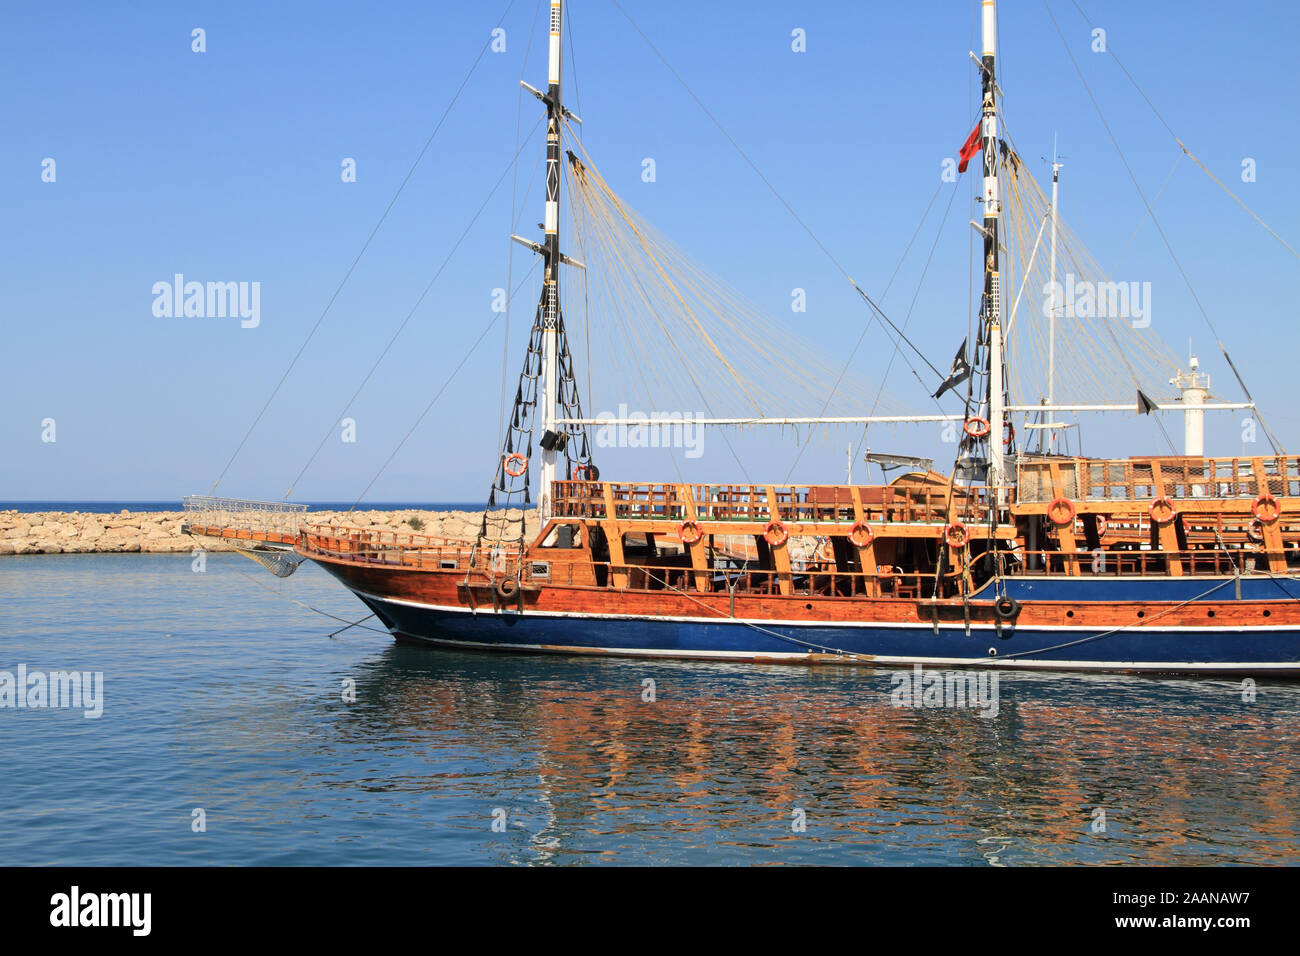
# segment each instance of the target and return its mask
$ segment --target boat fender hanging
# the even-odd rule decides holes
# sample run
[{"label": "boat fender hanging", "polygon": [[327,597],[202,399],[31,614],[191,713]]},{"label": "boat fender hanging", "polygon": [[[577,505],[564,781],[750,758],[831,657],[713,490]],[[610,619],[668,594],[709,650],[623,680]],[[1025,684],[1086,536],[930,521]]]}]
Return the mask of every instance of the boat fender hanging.
[{"label": "boat fender hanging", "polygon": [[687,519],[679,524],[678,531],[679,538],[684,544],[689,545],[695,544],[701,540],[703,536],[702,530],[698,523],[691,519]]},{"label": "boat fender hanging", "polygon": [[961,548],[967,543],[968,537],[967,527],[960,521],[955,521],[947,525],[944,531],[944,538],[948,545],[953,548]]},{"label": "boat fender hanging", "polygon": [[506,456],[503,467],[506,474],[516,478],[524,475],[527,471],[528,465],[527,458],[522,454],[518,452],[514,452]]},{"label": "boat fender hanging", "polygon": [[766,526],[764,532],[764,539],[773,547],[780,547],[787,541],[789,534],[782,522],[776,519],[772,519]]},{"label": "boat fender hanging", "polygon": [[1003,622],[1011,622],[1015,620],[1020,612],[1021,606],[1019,601],[1007,595],[1003,595],[994,602],[994,611],[998,619]]},{"label": "boat fender hanging", "polygon": [[974,439],[981,439],[987,437],[992,429],[987,419],[979,417],[974,417],[966,420],[963,426],[963,431],[970,437]]},{"label": "boat fender hanging", "polygon": [[1171,499],[1166,495],[1153,499],[1149,508],[1149,513],[1152,519],[1159,525],[1167,525],[1174,521],[1178,512]]},{"label": "boat fender hanging", "polygon": [[1047,513],[1050,520],[1059,527],[1065,527],[1073,524],[1076,514],[1076,508],[1071,500],[1063,496],[1057,496],[1049,505]]},{"label": "boat fender hanging", "polygon": [[504,600],[513,600],[519,591],[519,582],[513,577],[503,577],[495,583],[495,590],[498,596]]},{"label": "boat fender hanging", "polygon": [[855,547],[862,548],[870,546],[875,536],[873,529],[866,522],[858,521],[852,527],[848,536],[850,541]]},{"label": "boat fender hanging", "polygon": [[1281,509],[1276,498],[1268,492],[1264,492],[1257,497],[1251,506],[1252,514],[1261,525],[1273,524],[1281,515]]}]

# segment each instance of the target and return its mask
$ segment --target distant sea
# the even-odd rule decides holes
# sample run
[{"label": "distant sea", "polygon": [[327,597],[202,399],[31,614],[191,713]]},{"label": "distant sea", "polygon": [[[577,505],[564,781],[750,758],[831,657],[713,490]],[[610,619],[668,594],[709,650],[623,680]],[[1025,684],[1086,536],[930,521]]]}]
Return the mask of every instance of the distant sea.
[{"label": "distant sea", "polygon": [[[133,512],[163,512],[184,510],[181,500],[163,500],[137,501],[0,501],[0,510],[15,510],[21,513],[54,512],[108,513]],[[388,511],[414,510],[433,511],[475,511],[484,508],[484,501],[472,502],[362,502],[356,505],[357,510]],[[356,504],[351,501],[306,502],[310,511],[347,511]]]}]

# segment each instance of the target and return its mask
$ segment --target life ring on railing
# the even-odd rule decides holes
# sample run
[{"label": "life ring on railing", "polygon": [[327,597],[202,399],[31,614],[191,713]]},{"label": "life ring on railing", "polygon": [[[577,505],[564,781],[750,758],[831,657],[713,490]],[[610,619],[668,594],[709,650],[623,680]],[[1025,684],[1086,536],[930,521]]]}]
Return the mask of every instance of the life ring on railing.
[{"label": "life ring on railing", "polygon": [[855,547],[862,548],[870,546],[874,539],[875,533],[869,524],[863,521],[858,521],[851,528],[848,536],[849,540]]},{"label": "life ring on railing", "polygon": [[780,547],[788,540],[789,534],[782,522],[777,519],[772,519],[766,526],[763,535],[768,544],[773,547]]},{"label": "life ring on railing", "polygon": [[1271,524],[1281,516],[1281,508],[1276,498],[1268,492],[1263,492],[1254,501],[1251,508],[1254,518],[1263,525]]},{"label": "life ring on railing", "polygon": [[580,463],[574,466],[572,473],[572,481],[587,481],[594,482],[599,480],[599,469],[593,464],[588,464],[584,465]]},{"label": "life ring on railing", "polygon": [[1264,535],[1263,524],[1259,519],[1255,519],[1247,528],[1246,533],[1247,539],[1256,544],[1262,544],[1264,540]]},{"label": "life ring on railing", "polygon": [[519,583],[516,578],[507,576],[500,579],[495,583],[494,587],[497,595],[504,600],[513,600],[519,591]]},{"label": "life ring on railing", "polygon": [[1162,526],[1170,524],[1177,517],[1177,509],[1168,496],[1154,498],[1149,507],[1149,513],[1153,521]]},{"label": "life ring on railing", "polygon": [[697,522],[692,519],[687,519],[680,523],[678,529],[678,534],[680,539],[684,544],[689,545],[695,544],[701,540],[703,536],[703,531]]},{"label": "life ring on railing", "polygon": [[993,606],[994,612],[998,619],[1004,622],[1009,622],[1014,621],[1020,612],[1021,606],[1019,601],[1007,595],[1003,595],[996,600]]},{"label": "life ring on railing", "polygon": [[[503,468],[506,474],[511,477],[521,477],[527,470],[528,464],[527,459],[522,453],[514,452],[505,457],[503,464]],[[512,468],[512,463],[518,465],[517,469]]]},{"label": "life ring on railing", "polygon": [[1076,508],[1071,500],[1063,496],[1058,496],[1048,505],[1047,514],[1050,521],[1059,527],[1065,527],[1073,524],[1076,514]]},{"label": "life ring on railing", "polygon": [[946,526],[944,530],[944,539],[949,546],[955,548],[961,548],[966,544],[969,538],[968,532],[966,526],[960,521],[954,521]]},{"label": "life ring on railing", "polygon": [[1108,528],[1108,517],[1105,515],[1096,515],[1096,528],[1098,539],[1104,538]]},{"label": "life ring on railing", "polygon": [[979,417],[975,417],[965,420],[963,427],[963,431],[970,437],[976,439],[981,439],[987,437],[991,430],[991,425],[987,419]]}]

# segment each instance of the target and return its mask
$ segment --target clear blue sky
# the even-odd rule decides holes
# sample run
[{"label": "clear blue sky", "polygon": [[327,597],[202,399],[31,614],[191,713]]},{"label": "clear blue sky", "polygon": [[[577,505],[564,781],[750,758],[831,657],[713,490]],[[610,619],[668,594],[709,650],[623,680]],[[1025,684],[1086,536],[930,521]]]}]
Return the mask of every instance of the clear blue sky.
[{"label": "clear blue sky", "polygon": [[[0,183],[3,373],[0,377],[0,499],[168,498],[208,489],[352,261],[508,2],[7,4],[0,15],[0,78],[4,91]],[[623,5],[791,204],[869,293],[882,291],[950,157],[969,131],[973,1],[916,4],[665,2]],[[867,319],[861,302],[609,1],[573,0],[568,102],[581,109],[584,140],[613,186],[663,231],[756,302],[842,356]],[[516,0],[506,19],[507,52],[488,54],[302,360],[221,486],[229,495],[280,497],[504,169],[514,148],[517,87],[536,0]],[[1300,80],[1293,51],[1300,10],[1294,3],[1080,2],[1174,128],[1209,166],[1292,244],[1300,247]],[[1294,409],[1298,262],[1189,162],[1182,163],[1156,209],[1204,303],[1283,443],[1300,450],[1300,417]],[[491,289],[505,284],[510,182],[494,199],[353,408],[359,441],[345,445],[334,433],[294,494],[304,501],[357,495],[492,316]],[[1002,85],[1015,138],[1043,182],[1054,131],[1069,162],[1065,215],[1103,264],[1115,261],[1144,211],[1040,3],[1005,3],[1001,7]],[[503,340],[495,331],[370,493],[371,500],[482,498],[496,455]],[[1050,1],[1145,190],[1155,194],[1178,150],[1108,57],[1091,54],[1089,30],[1070,2]],[[967,327],[968,220],[977,215],[959,195],[910,326],[936,364],[946,364]],[[1160,332],[1181,355],[1190,336],[1221,397],[1240,396],[1155,232],[1148,225],[1124,260],[1130,277],[1152,281],[1162,304]],[[152,285],[180,271],[189,279],[261,282],[261,321],[154,317]],[[1163,447],[1154,428],[1093,420],[1085,425],[1086,452],[1124,454]],[[741,438],[739,446],[754,479],[782,481],[792,459],[791,435]],[[825,482],[843,474],[845,433],[812,445],[795,478]],[[671,463],[651,453],[607,455],[607,476],[673,479]],[[929,428],[873,435],[872,448],[948,456]],[[685,466],[686,477],[728,480],[738,474],[720,439],[710,438],[706,456]],[[925,258],[914,251],[884,303],[893,316],[905,313]],[[1209,453],[1240,453],[1238,417],[1218,414],[1208,424]],[[875,333],[861,361],[866,374],[883,367],[890,342]],[[536,36],[526,77],[544,84],[544,38]],[[890,391],[926,403],[902,367],[891,375]],[[807,289],[807,315],[790,315],[793,287]],[[518,347],[530,316],[526,298],[510,335]],[[358,182],[340,182],[342,158],[357,159]],[[1257,182],[1240,182],[1242,157],[1257,160]],[[792,29],[807,31],[807,53],[791,52]],[[641,182],[641,160],[656,159],[657,182]],[[540,142],[521,168],[521,187],[540,159]],[[206,30],[206,53],[190,51],[194,27]],[[41,442],[43,419],[56,420],[57,442]],[[41,182],[44,158],[56,160],[57,182]],[[525,130],[540,105],[524,99]],[[509,354],[512,381],[522,355]]]}]

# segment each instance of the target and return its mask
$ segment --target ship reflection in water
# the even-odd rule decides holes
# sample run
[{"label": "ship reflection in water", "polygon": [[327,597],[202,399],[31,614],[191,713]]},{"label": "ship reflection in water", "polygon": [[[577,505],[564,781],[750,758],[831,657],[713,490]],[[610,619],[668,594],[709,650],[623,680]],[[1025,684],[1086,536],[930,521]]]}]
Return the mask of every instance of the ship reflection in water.
[{"label": "ship reflection in water", "polygon": [[361,674],[356,706],[335,714],[327,738],[344,747],[395,740],[427,755],[431,770],[394,786],[476,796],[477,808],[456,821],[469,830],[485,830],[494,811],[506,829],[479,842],[488,859],[524,863],[609,859],[616,862],[1037,863],[1144,861],[1150,863],[1295,862],[1300,825],[1300,793],[1295,776],[1300,689],[1279,682],[1257,688],[1255,702],[1244,702],[1240,682],[1051,675],[1000,675],[996,716],[959,708],[904,708],[892,705],[897,672],[825,667],[813,669],[463,654],[394,646]]}]

